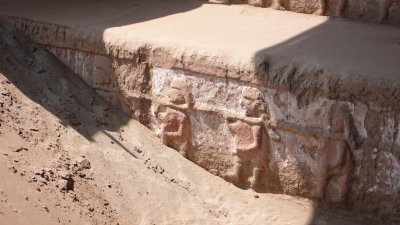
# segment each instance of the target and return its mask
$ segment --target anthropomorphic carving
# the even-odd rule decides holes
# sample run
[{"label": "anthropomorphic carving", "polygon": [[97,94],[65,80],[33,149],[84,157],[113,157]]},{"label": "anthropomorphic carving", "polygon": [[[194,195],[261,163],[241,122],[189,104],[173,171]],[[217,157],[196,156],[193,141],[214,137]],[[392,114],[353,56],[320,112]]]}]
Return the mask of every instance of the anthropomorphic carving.
[{"label": "anthropomorphic carving", "polygon": [[[173,103],[167,107],[165,112],[160,114],[159,118],[161,122],[160,133],[163,143],[177,150],[186,157],[188,157],[188,154],[191,148],[191,132],[190,119],[183,110],[188,107],[188,103],[189,97],[186,82],[183,78],[176,78],[172,80],[169,90],[167,92],[167,96],[170,103]],[[181,106],[181,108],[172,106]]]},{"label": "anthropomorphic carving", "polygon": [[267,147],[266,133],[262,121],[264,118],[265,108],[266,106],[262,95],[256,88],[244,88],[242,93],[243,97],[241,101],[241,105],[245,111],[245,117],[260,119],[260,123],[252,123],[242,120],[236,120],[232,118],[228,118],[228,126],[233,138],[233,144],[234,166],[233,170],[229,176],[232,181],[243,188],[249,187],[255,190],[263,190],[263,179],[267,170],[269,147]]},{"label": "anthropomorphic carving", "polygon": [[330,133],[332,137],[329,138],[323,148],[318,152],[317,159],[317,169],[316,184],[313,196],[320,199],[325,199],[330,202],[342,202],[345,198],[349,187],[350,175],[352,170],[351,131],[351,116],[348,108],[344,105],[334,105],[332,108]]}]

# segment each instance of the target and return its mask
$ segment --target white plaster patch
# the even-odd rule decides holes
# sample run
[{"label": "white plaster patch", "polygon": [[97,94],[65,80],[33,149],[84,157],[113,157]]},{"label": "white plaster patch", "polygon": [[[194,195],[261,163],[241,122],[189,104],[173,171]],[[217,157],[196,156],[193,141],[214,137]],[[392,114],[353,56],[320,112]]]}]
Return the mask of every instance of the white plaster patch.
[{"label": "white plaster patch", "polygon": [[393,117],[389,116],[390,117],[385,118],[384,126],[382,130],[381,141],[383,144],[388,145],[392,145],[394,140],[395,126],[395,122]]},{"label": "white plaster patch", "polygon": [[360,138],[364,139],[368,137],[367,131],[365,128],[365,120],[368,110],[368,109],[367,105],[361,103],[357,103],[354,107],[354,115],[353,113],[354,120],[354,124],[357,130],[360,137]]}]

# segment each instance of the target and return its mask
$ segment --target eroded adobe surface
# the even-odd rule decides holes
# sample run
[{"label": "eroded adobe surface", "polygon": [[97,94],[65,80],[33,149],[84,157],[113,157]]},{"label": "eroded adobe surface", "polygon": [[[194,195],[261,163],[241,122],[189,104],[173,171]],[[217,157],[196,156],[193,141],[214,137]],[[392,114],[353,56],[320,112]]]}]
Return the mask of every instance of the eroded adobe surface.
[{"label": "eroded adobe surface", "polygon": [[209,0],[214,3],[237,4],[247,4],[258,7],[268,7],[279,10],[286,10],[301,13],[332,16],[337,17],[343,17],[366,20],[374,22],[400,23],[400,1],[394,0],[372,0],[368,1],[364,0]]},{"label": "eroded adobe surface", "polygon": [[[13,24],[37,42],[42,44],[105,98],[154,131],[165,144],[174,148],[186,157],[207,170],[242,188],[263,192],[282,193],[311,198],[397,220],[400,210],[400,134],[399,115],[400,83],[396,75],[400,69],[396,59],[398,55],[397,39],[399,31],[394,27],[354,23],[344,21],[322,24],[322,36],[317,32],[306,32],[291,41],[285,42],[290,37],[274,36],[277,32],[271,32],[269,36],[259,30],[259,26],[240,22],[262,17],[226,13],[232,21],[223,21],[226,29],[236,28],[238,39],[213,31],[213,23],[201,23],[202,13],[210,13],[210,21],[226,18],[223,10],[243,10],[239,6],[227,9],[222,6],[209,5],[204,8],[160,19],[109,29],[101,29],[105,18],[101,17],[97,25],[91,17],[90,22],[77,25],[62,18],[56,23],[42,14],[38,14],[29,19],[18,16],[2,16],[3,20]],[[294,19],[277,12],[273,16],[279,21],[285,18],[296,22],[294,27],[310,23],[314,26],[320,18],[297,14]],[[281,39],[284,44],[260,50],[260,46],[267,46],[259,40],[264,39]],[[324,35],[336,35],[339,28],[351,32],[327,39]],[[179,29],[182,21],[200,30]],[[354,48],[363,52],[361,57],[354,57]],[[365,37],[372,29],[376,30],[371,39]],[[276,24],[267,19],[266,27]],[[248,27],[254,28],[254,36],[249,33]],[[200,33],[207,33],[211,39],[204,38]],[[324,46],[328,46],[328,54],[323,53]],[[241,42],[248,43],[245,48],[241,49]],[[159,30],[173,22],[167,30]],[[249,15],[260,13],[256,8]]]}]

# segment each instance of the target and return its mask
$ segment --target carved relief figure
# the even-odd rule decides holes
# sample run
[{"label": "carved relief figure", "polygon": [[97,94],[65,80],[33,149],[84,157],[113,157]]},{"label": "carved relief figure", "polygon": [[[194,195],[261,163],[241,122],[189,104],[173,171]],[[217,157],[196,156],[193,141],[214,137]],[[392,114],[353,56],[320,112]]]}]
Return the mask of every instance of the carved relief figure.
[{"label": "carved relief figure", "polygon": [[[263,190],[263,182],[267,168],[269,148],[267,147],[266,132],[264,131],[263,122],[265,115],[266,106],[262,94],[256,88],[244,88],[242,92],[243,97],[240,104],[245,109],[245,117],[250,118],[250,120],[236,120],[232,118],[228,118],[228,126],[233,138],[233,142],[234,168],[231,174],[229,174],[228,178],[238,185],[244,188],[250,187],[255,190]],[[252,119],[256,119],[255,122],[248,122]]]},{"label": "carved relief figure", "polygon": [[344,200],[348,191],[350,176],[352,169],[352,154],[351,147],[352,139],[351,125],[351,116],[348,108],[344,105],[332,105],[331,124],[331,129],[330,127],[331,136],[327,141],[323,148],[318,152],[317,159],[317,173],[315,191],[313,194],[315,198],[324,199],[330,202],[334,202],[338,203]]},{"label": "carved relief figure", "polygon": [[161,138],[164,144],[175,149],[179,151],[183,156],[188,157],[188,154],[191,149],[191,131],[190,120],[184,111],[185,109],[187,110],[189,106],[189,96],[186,81],[182,78],[176,78],[172,80],[167,96],[169,101],[171,105],[167,106],[165,112],[159,114],[159,118],[161,122],[160,132]]}]

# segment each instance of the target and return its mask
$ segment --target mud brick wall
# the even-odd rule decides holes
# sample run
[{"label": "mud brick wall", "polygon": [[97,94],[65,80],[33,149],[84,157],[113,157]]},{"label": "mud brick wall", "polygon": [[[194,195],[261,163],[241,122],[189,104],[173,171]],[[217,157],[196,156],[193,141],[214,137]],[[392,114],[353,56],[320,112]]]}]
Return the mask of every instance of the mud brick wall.
[{"label": "mud brick wall", "polygon": [[[220,68],[217,63],[211,64],[203,57],[178,55],[146,45],[130,49],[97,40],[95,36],[89,36],[84,32],[78,32],[66,27],[20,19],[11,18],[7,20],[18,27],[34,40],[43,45],[106,99],[154,131],[165,144],[177,150],[185,157],[212,173],[225,179],[241,188],[262,192],[281,193],[311,198],[319,201],[376,214],[386,218],[397,219],[400,211],[400,109],[398,105],[399,93],[397,89],[393,90],[388,86],[380,91],[367,91],[367,87],[355,89],[351,93],[340,81],[320,80],[321,70],[298,66],[295,70],[274,68],[274,64],[266,59],[256,66],[256,71]],[[291,87],[285,85],[290,74]]]}]

